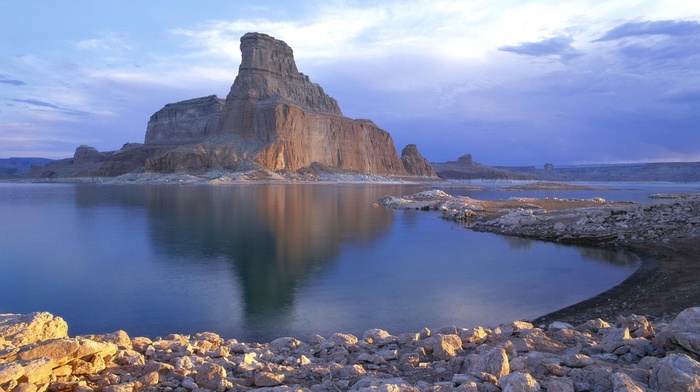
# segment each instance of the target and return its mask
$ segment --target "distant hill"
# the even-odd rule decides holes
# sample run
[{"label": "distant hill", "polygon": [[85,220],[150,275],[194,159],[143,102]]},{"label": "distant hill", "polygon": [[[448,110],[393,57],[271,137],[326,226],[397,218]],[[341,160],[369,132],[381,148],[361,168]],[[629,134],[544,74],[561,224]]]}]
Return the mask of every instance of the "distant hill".
[{"label": "distant hill", "polygon": [[533,177],[539,180],[556,181],[598,181],[621,182],[700,182],[700,162],[661,162],[659,163],[629,164],[608,164],[563,167],[558,168],[551,164],[546,164],[543,169],[538,169],[533,166],[499,166],[500,169]]},{"label": "distant hill", "polygon": [[0,178],[5,179],[19,178],[27,176],[31,166],[35,165],[42,166],[54,161],[54,160],[46,158],[22,157],[12,157],[10,158],[0,158]]},{"label": "distant hill", "polygon": [[460,157],[455,161],[450,161],[442,163],[431,162],[431,164],[439,177],[446,179],[473,180],[528,180],[537,178],[527,173],[517,173],[503,168],[499,168],[485,165],[473,161],[471,154],[467,154]]}]

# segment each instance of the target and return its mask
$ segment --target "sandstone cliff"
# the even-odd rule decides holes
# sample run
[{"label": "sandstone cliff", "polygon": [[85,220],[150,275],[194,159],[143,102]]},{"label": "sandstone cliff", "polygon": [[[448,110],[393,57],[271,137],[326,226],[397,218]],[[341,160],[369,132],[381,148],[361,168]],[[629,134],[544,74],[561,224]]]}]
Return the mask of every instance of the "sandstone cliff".
[{"label": "sandstone cliff", "polygon": [[237,76],[225,101],[214,95],[168,104],[152,115],[148,123],[143,145],[130,144],[116,152],[102,153],[81,147],[73,160],[62,160],[46,168],[34,170],[31,177],[114,176],[137,170],[160,173],[184,172],[200,173],[216,169],[237,170],[255,167],[263,171],[294,173],[313,167],[367,174],[397,176],[409,175],[414,176],[435,176],[429,165],[413,146],[403,161],[398,155],[390,135],[369,120],[354,120],[343,116],[337,102],[296,68],[292,50],[286,43],[264,34],[248,33],[241,38],[242,59]]},{"label": "sandstone cliff", "polygon": [[325,93],[319,85],[311,82],[308,77],[297,70],[292,50],[287,44],[264,34],[248,33],[241,38],[242,60],[237,77],[227,97],[221,120],[220,133],[237,135],[247,140],[256,150],[245,152],[256,163],[271,170],[280,171],[296,171],[316,163],[349,171],[383,175],[404,175],[403,165],[397,154],[390,135],[369,120],[353,120],[343,116],[336,101]]},{"label": "sandstone cliff", "polygon": [[403,149],[401,158],[405,172],[410,176],[433,177],[437,177],[437,175],[430,163],[420,154],[415,144],[409,144]]},{"label": "sandstone cliff", "polygon": [[148,122],[145,138],[145,144],[185,142],[189,143],[202,139],[208,135],[218,133],[221,112],[224,106],[224,100],[220,99],[215,95],[168,104],[151,116]]}]

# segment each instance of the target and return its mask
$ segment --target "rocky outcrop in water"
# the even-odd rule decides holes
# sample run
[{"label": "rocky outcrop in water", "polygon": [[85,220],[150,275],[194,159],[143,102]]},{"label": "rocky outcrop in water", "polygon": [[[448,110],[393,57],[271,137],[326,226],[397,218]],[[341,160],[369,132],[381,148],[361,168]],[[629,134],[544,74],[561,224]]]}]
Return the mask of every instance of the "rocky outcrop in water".
[{"label": "rocky outcrop in water", "polygon": [[219,99],[215,94],[207,97],[199,98],[168,104],[160,110],[152,115],[148,122],[145,137],[145,144],[168,143],[189,143],[203,139],[208,135],[216,134],[219,129],[220,115],[224,106],[224,100]]},{"label": "rocky outcrop in water", "polygon": [[493,180],[523,180],[534,179],[534,177],[526,174],[521,174],[502,169],[480,164],[474,161],[470,153],[460,157],[455,161],[450,161],[442,163],[433,162],[432,166],[439,177],[447,179],[472,180]]},{"label": "rocky outcrop in water", "polygon": [[163,338],[129,337],[125,331],[68,338],[66,321],[45,312],[26,315],[0,314],[0,389],[13,392],[74,391],[130,392],[135,391],[259,390],[268,391],[396,391],[427,392],[450,391],[697,391],[700,387],[700,364],[696,359],[700,352],[700,308],[689,308],[677,315],[670,324],[650,322],[645,316],[620,316],[613,322],[595,319],[576,326],[561,321],[539,326],[518,320],[491,328],[462,328],[453,326],[396,335],[380,329],[367,330],[361,337],[340,333],[325,337],[315,335],[302,340],[284,336],[267,343],[245,343],[232,339],[226,340],[214,333],[204,332],[191,336],[172,334]]},{"label": "rocky outcrop in water", "polygon": [[411,176],[430,177],[437,177],[437,175],[429,162],[419,152],[415,144],[408,144],[402,151],[401,161],[402,161],[404,169],[407,175]]},{"label": "rocky outcrop in water", "polygon": [[[226,171],[253,170],[260,172],[295,173],[314,167],[324,167],[330,170],[385,176],[405,176],[404,162],[399,158],[390,135],[369,120],[354,120],[343,116],[337,102],[307,76],[297,70],[292,50],[286,43],[264,34],[248,33],[241,38],[242,59],[237,76],[225,101],[213,95],[169,104],[151,116],[147,126],[145,144],[111,153],[81,150],[78,159],[64,160],[47,168],[32,172],[31,177],[44,178],[112,176],[138,170],[155,173],[203,173],[218,170]],[[419,154],[406,157],[413,176],[432,175]],[[102,161],[96,161],[101,155]]]}]

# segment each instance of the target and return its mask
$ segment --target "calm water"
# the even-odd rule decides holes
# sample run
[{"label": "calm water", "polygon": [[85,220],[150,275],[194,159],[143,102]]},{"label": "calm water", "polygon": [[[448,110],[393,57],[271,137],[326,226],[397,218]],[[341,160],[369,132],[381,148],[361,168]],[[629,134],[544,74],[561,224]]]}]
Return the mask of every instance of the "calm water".
[{"label": "calm water", "polygon": [[371,204],[386,194],[399,195],[421,190],[414,186],[382,185],[290,185],[182,186],[35,184],[0,184],[0,313],[22,313],[45,310],[67,319],[71,335],[125,330],[134,337],[210,331],[241,340],[267,340],[284,335],[305,339],[313,333],[347,332],[357,334],[376,326],[395,334],[453,324],[463,326],[492,325],[514,319],[531,318],[588,298],[624,280],[636,268],[636,258],[628,254],[587,248],[577,248],[470,231],[427,212],[391,210]]}]

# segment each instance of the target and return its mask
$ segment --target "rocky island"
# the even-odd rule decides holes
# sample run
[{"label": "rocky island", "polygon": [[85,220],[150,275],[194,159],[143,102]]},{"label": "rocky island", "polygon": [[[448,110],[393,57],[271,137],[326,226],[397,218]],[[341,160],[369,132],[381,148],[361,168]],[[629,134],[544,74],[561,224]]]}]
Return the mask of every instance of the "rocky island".
[{"label": "rocky island", "polygon": [[289,178],[315,179],[310,174],[331,171],[395,177],[436,177],[435,173],[413,144],[404,149],[404,158],[399,157],[390,134],[368,119],[351,119],[343,115],[336,101],[297,69],[292,50],[286,43],[264,34],[249,33],[242,36],[240,45],[242,58],[238,74],[225,101],[213,95],[169,104],[152,115],[147,125],[144,143],[127,143],[121,150],[113,152],[99,152],[91,146],[79,146],[73,158],[59,161],[31,170],[29,177],[38,178],[114,177],[129,174],[153,173],[157,174],[180,173],[199,175],[212,172],[235,172],[252,173],[252,179]]}]

